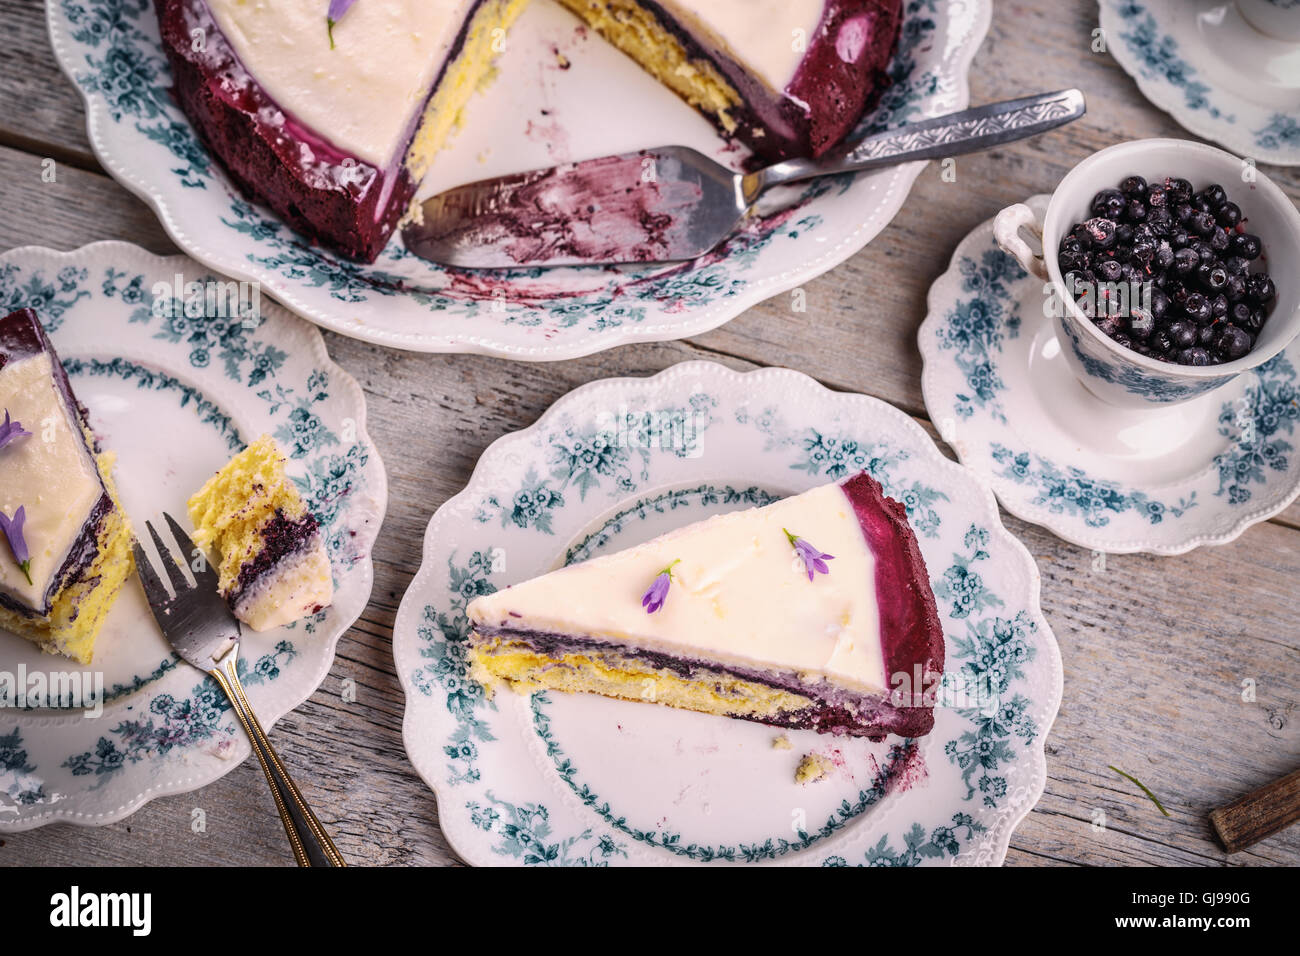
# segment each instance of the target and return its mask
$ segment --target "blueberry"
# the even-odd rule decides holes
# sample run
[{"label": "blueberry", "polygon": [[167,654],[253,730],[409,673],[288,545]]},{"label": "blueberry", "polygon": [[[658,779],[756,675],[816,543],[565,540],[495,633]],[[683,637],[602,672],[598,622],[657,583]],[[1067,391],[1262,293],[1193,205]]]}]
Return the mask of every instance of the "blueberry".
[{"label": "blueberry", "polygon": [[1116,246],[1125,246],[1133,241],[1134,233],[1134,228],[1132,224],[1128,223],[1119,223],[1116,227]]},{"label": "blueberry", "polygon": [[1143,203],[1137,200],[1130,200],[1127,204],[1125,210],[1125,216],[1131,223],[1140,223],[1145,221],[1148,215],[1148,207]]},{"label": "blueberry", "polygon": [[1168,324],[1166,330],[1175,347],[1182,349],[1190,348],[1196,342],[1196,331],[1191,323],[1180,319]]},{"label": "blueberry", "polygon": [[1120,333],[1120,323],[1118,318],[1111,316],[1101,316],[1095,320],[1095,324],[1103,333],[1112,338]]},{"label": "blueberry", "polygon": [[1174,349],[1171,337],[1166,329],[1157,329],[1151,335],[1148,340],[1148,344],[1154,353],[1161,355],[1166,355]]},{"label": "blueberry", "polygon": [[1167,204],[1167,189],[1163,184],[1158,183],[1148,185],[1147,198],[1147,202],[1150,207],[1165,207]]},{"label": "blueberry", "polygon": [[1185,179],[1179,178],[1166,179],[1166,190],[1170,199],[1177,203],[1189,203],[1193,193],[1193,188],[1190,182]]},{"label": "blueberry", "polygon": [[1181,248],[1175,254],[1173,267],[1175,272],[1180,275],[1185,275],[1192,272],[1199,263],[1199,257],[1194,250],[1187,248]]},{"label": "blueberry", "polygon": [[1153,265],[1157,268],[1163,271],[1168,270],[1172,265],[1174,261],[1174,252],[1172,247],[1167,240],[1162,240],[1156,247],[1153,259]]},{"label": "blueberry", "polygon": [[1174,207],[1173,212],[1174,217],[1177,222],[1187,225],[1190,230],[1190,221],[1197,211],[1189,202],[1181,202]]},{"label": "blueberry", "polygon": [[1230,275],[1244,274],[1248,268],[1248,263],[1246,259],[1236,255],[1232,255],[1223,259],[1223,265]]},{"label": "blueberry", "polygon": [[1120,184],[1119,187],[1120,192],[1131,199],[1142,199],[1148,195],[1148,185],[1145,179],[1138,175],[1133,175],[1125,178]]},{"label": "blueberry", "polygon": [[1268,314],[1266,310],[1262,308],[1256,308],[1251,311],[1250,321],[1244,326],[1253,332],[1258,332],[1264,325],[1267,320]]},{"label": "blueberry", "polygon": [[1213,216],[1209,212],[1201,211],[1192,215],[1189,219],[1189,223],[1193,231],[1203,237],[1209,237],[1212,232],[1216,231],[1216,224]]},{"label": "blueberry", "polygon": [[1215,350],[1227,360],[1234,360],[1242,357],[1248,353],[1253,343],[1249,333],[1229,323],[1221,328],[1215,342]]},{"label": "blueberry", "polygon": [[1253,311],[1249,305],[1239,302],[1230,307],[1227,317],[1234,323],[1250,331],[1257,331],[1252,322]]},{"label": "blueberry", "polygon": [[1276,291],[1274,283],[1266,273],[1251,274],[1247,279],[1247,298],[1256,304],[1265,305],[1274,298]]},{"label": "blueberry", "polygon": [[1182,364],[1194,366],[1204,366],[1211,363],[1211,357],[1209,353],[1206,349],[1198,347],[1191,347],[1183,350],[1179,355],[1179,360]]},{"label": "blueberry", "polygon": [[1203,286],[1213,292],[1218,292],[1226,287],[1228,276],[1226,270],[1219,264],[1207,264],[1199,268],[1207,269],[1206,275],[1202,278],[1198,269],[1198,277],[1202,279]]},{"label": "blueberry", "polygon": [[1211,307],[1208,299],[1202,293],[1190,293],[1182,305],[1185,312],[1189,318],[1198,323],[1208,322],[1211,317]]},{"label": "blueberry", "polygon": [[1127,200],[1119,190],[1113,189],[1103,189],[1094,196],[1090,208],[1091,212],[1094,217],[1117,219],[1121,217],[1127,204]]},{"label": "blueberry", "polygon": [[1150,310],[1153,316],[1157,319],[1162,319],[1168,310],[1170,302],[1169,298],[1163,291],[1157,290],[1152,290]]},{"label": "blueberry", "polygon": [[1230,246],[1230,238],[1227,232],[1218,228],[1214,228],[1208,237],[1208,243],[1215,252],[1221,253],[1227,251]]},{"label": "blueberry", "polygon": [[1206,201],[1208,208],[1216,210],[1222,207],[1227,200],[1226,192],[1220,184],[1213,184],[1203,189],[1199,196]]},{"label": "blueberry", "polygon": [[1107,282],[1116,282],[1121,278],[1122,272],[1122,266],[1116,259],[1107,259],[1100,262],[1097,267],[1097,272],[1102,279]]},{"label": "blueberry", "polygon": [[1232,238],[1231,247],[1234,254],[1248,260],[1257,259],[1261,252],[1261,244],[1258,237],[1247,233],[1238,233]]},{"label": "blueberry", "polygon": [[1181,227],[1171,229],[1170,236],[1170,241],[1172,246],[1176,249],[1186,247],[1191,240],[1189,233]]},{"label": "blueberry", "polygon": [[1217,328],[1212,324],[1208,324],[1199,328],[1197,334],[1197,343],[1202,346],[1210,346],[1217,339]]},{"label": "blueberry", "polygon": [[1242,215],[1240,207],[1235,203],[1228,201],[1223,204],[1218,210],[1216,216],[1216,222],[1221,226],[1225,228],[1233,228],[1241,221]]},{"label": "blueberry", "polygon": [[1230,304],[1226,294],[1220,293],[1210,299],[1211,313],[1214,318],[1222,318],[1226,316],[1229,310]]},{"label": "blueberry", "polygon": [[1116,225],[1115,221],[1106,217],[1094,217],[1084,224],[1091,241],[1093,248],[1103,250],[1111,248],[1115,244]]},{"label": "blueberry", "polygon": [[1130,315],[1129,328],[1133,336],[1140,339],[1146,339],[1154,329],[1155,321],[1151,313],[1135,306],[1131,311]]}]

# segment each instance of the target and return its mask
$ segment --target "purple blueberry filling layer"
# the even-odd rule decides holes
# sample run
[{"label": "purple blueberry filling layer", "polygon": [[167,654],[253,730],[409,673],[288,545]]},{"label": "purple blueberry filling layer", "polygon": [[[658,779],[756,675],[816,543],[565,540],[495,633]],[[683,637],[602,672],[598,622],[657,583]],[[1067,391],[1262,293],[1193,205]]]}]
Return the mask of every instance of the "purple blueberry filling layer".
[{"label": "purple blueberry filling layer", "polygon": [[244,563],[228,598],[232,605],[237,605],[244,594],[268,575],[273,573],[285,559],[313,547],[318,533],[318,523],[316,517],[309,512],[297,519],[289,519],[278,508],[275,514],[260,530],[265,544],[252,559]]}]

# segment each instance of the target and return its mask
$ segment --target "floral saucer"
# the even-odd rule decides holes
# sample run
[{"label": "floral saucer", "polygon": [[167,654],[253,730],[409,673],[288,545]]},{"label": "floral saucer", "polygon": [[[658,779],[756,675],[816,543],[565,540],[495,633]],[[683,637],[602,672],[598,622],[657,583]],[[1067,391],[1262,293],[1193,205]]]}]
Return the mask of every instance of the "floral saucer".
[{"label": "floral saucer", "polygon": [[[149,204],[180,249],[216,271],[261,283],[264,290],[308,320],[346,335],[402,350],[491,354],[525,360],[556,360],[582,356],[630,342],[680,339],[714,329],[771,296],[809,281],[862,249],[898,213],[923,162],[855,176],[830,177],[787,191],[777,205],[718,250],[686,266],[528,269],[489,273],[441,268],[415,256],[396,237],[373,265],[351,263],[305,241],[264,208],[251,204],[229,184],[173,101],[152,0],[45,0],[55,57],[85,98],[89,139],[105,169]],[[494,82],[477,94],[466,123],[422,184],[422,196],[490,176],[668,143],[695,147],[727,164],[740,158],[703,119],[611,45],[585,31],[559,3],[534,3],[513,27]],[[883,129],[967,107],[969,65],[989,26],[992,0],[906,0],[903,32],[890,69],[892,82],[865,125]]]},{"label": "floral saucer", "polygon": [[[22,307],[36,308],[97,434],[117,456],[115,475],[122,502],[136,529],[165,510],[184,521],[187,497],[249,440],[271,432],[288,455],[287,470],[319,518],[331,558],[336,589],[332,607],[288,627],[241,635],[240,674],[252,704],[266,728],[316,691],[333,664],[335,644],[368,602],[372,583],[371,548],[384,514],[388,492],[383,464],[367,435],[365,399],[357,382],[330,360],[318,329],[267,301],[218,297],[208,269],[182,257],[161,258],[124,243],[103,241],[66,254],[29,246],[0,255],[0,315]],[[93,708],[36,709],[9,684],[0,704],[0,833],[58,822],[100,825],[122,819],[150,799],[203,787],[236,767],[251,749],[216,682],[179,660],[158,631],[137,579],[131,578],[106,620],[90,667],[40,652],[31,643],[0,629],[0,678],[65,675],[81,684],[84,677],[101,684],[102,714]]]},{"label": "floral saucer", "polygon": [[[1059,705],[1063,680],[1059,650],[1039,606],[1039,573],[1027,550],[1003,528],[987,486],[947,458],[907,415],[873,398],[829,391],[800,373],[770,369],[741,374],[711,363],[684,363],[650,378],[609,379],[581,387],[560,400],[532,427],[497,440],[482,456],[466,488],[436,511],[426,532],[422,565],[403,600],[394,626],[394,653],[406,697],[404,741],[413,765],[438,796],[440,825],[458,854],[473,864],[582,865],[768,862],[835,865],[999,864],[1013,830],[1041,795],[1045,780],[1044,741]],[[789,731],[790,749],[774,747],[778,731],[760,724],[587,695],[496,693],[490,700],[466,672],[466,605],[472,598],[564,564],[622,548],[715,513],[757,506],[864,469],[906,506],[929,568],[947,638],[946,695],[931,735],[913,741],[891,737],[880,743]],[[828,758],[835,768],[827,778],[804,786],[793,781],[797,763],[808,752]],[[957,693],[962,686],[988,688],[983,698]]]},{"label": "floral saucer", "polygon": [[1300,45],[1273,39],[1252,28],[1231,0],[1099,0],[1101,29],[1109,52],[1137,83],[1144,95],[1194,134],[1219,143],[1244,158],[1277,165],[1300,165]]},{"label": "floral saucer", "polygon": [[[1181,553],[1203,544],[1223,544],[1286,507],[1300,492],[1300,457],[1292,446],[1300,420],[1300,342],[1226,386],[1185,403],[1161,409],[1125,410],[1103,403],[1079,383],[1067,365],[1046,310],[1050,291],[995,244],[991,219],[961,241],[946,272],[930,287],[927,316],[917,335],[924,364],[922,387],[928,413],[963,463],[988,479],[1004,508],[1021,518],[1042,525],[1068,541],[1102,552]],[[1026,202],[1041,216],[1050,197],[1039,194]]]}]

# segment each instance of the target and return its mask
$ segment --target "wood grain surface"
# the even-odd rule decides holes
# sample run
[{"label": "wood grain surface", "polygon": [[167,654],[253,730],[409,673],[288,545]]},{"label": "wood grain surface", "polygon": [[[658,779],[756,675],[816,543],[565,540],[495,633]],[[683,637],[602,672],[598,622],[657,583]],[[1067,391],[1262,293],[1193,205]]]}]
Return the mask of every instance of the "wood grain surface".
[{"label": "wood grain surface", "polygon": [[[312,698],[277,724],[270,737],[341,850],[352,864],[459,864],[439,829],[436,801],[406,760],[400,733],[403,699],[391,655],[391,627],[400,598],[418,567],[422,535],[431,512],[464,485],[480,453],[495,438],[528,425],[566,391],[600,377],[651,374],[686,359],[710,359],[740,370],[773,364],[801,370],[832,388],[862,392],[889,401],[925,423],[916,337],[928,289],[967,232],[1008,204],[1051,189],[1069,168],[1092,152],[1121,140],[1161,135],[1194,138],[1147,101],[1112,58],[1089,51],[1097,6],[1085,0],[998,1],[991,29],[970,71],[973,105],[1073,85],[1086,91],[1089,109],[1085,119],[1036,139],[958,160],[956,182],[944,182],[933,164],[924,171],[895,221],[861,253],[806,286],[807,312],[795,313],[786,294],[756,307],[716,331],[682,342],[628,346],[584,359],[537,367],[484,357],[406,354],[325,333],[331,356],[361,382],[368,399],[370,431],[387,465],[391,486],[387,519],[375,549],[376,585],[368,608],[340,642],[333,670]],[[1229,857],[1213,839],[1207,813],[1300,766],[1300,504],[1273,519],[1256,525],[1231,544],[1175,557],[1111,556],[1097,573],[1090,553],[1004,514],[1004,520],[1036,557],[1043,576],[1042,602],[1064,657],[1065,697],[1048,741],[1047,792],[1012,837],[1008,864],[1300,864],[1300,828],[1292,828]],[[0,0],[0,249],[32,243],[67,250],[98,239],[125,239],[162,254],[176,251],[148,209],[101,170],[88,145],[80,96],[55,64],[38,0]],[[290,864],[292,858],[261,771],[249,761],[199,792],[154,801],[123,822],[97,829],[57,825],[0,838],[0,864]],[[1300,196],[1299,171],[1261,166],[1294,199]],[[1168,818],[1109,764],[1140,778],[1169,809]],[[207,833],[192,834],[189,815],[196,806],[206,810]],[[40,181],[44,157],[58,163],[57,183]],[[356,681],[355,704],[339,695],[343,679]],[[1256,681],[1256,700],[1243,702],[1241,684]]]}]

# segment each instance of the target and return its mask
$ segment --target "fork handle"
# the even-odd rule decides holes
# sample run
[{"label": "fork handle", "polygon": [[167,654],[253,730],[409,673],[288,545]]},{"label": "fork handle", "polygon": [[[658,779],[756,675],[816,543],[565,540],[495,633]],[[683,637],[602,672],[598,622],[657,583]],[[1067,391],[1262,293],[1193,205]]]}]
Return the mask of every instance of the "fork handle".
[{"label": "fork handle", "polygon": [[346,862],[303,797],[269,741],[246,697],[237,673],[236,654],[226,654],[225,661],[209,672],[223,689],[247,735],[270,786],[284,827],[299,867],[345,867]]}]

